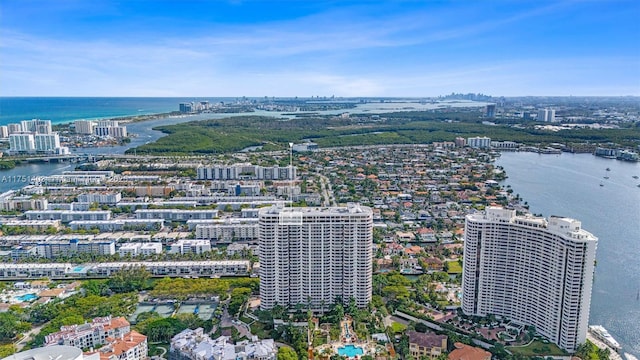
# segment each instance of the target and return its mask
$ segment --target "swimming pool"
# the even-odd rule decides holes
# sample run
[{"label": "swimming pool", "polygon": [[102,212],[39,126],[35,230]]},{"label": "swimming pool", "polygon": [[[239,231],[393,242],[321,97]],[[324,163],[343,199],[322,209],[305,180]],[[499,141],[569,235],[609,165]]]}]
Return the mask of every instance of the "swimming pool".
[{"label": "swimming pool", "polygon": [[38,298],[38,296],[34,293],[28,293],[30,294],[26,294],[16,297],[17,300],[23,302],[27,302],[32,301]]},{"label": "swimming pool", "polygon": [[361,347],[357,347],[353,345],[346,345],[346,346],[338,348],[338,354],[341,356],[345,356],[349,358],[354,358],[359,355],[363,355],[364,353],[363,349]]}]

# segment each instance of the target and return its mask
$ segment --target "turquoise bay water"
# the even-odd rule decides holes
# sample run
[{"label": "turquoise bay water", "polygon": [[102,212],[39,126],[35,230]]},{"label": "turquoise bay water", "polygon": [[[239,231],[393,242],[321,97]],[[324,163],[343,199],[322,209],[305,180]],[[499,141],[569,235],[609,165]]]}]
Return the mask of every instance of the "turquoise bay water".
[{"label": "turquoise bay water", "polygon": [[41,119],[51,120],[53,124],[69,122],[80,119],[95,119],[139,115],[144,115],[177,111],[181,102],[202,101],[207,100],[212,103],[229,99],[211,98],[127,98],[112,97],[88,98],[44,97],[0,97],[0,125],[18,122],[22,120]]},{"label": "turquoise bay water", "polygon": [[640,164],[601,158],[588,154],[539,155],[532,153],[504,153],[495,163],[504,167],[509,178],[505,182],[530,205],[530,211],[537,214],[567,216],[582,221],[582,227],[599,238],[596,255],[597,263],[591,301],[590,325],[603,325],[621,344],[626,352],[640,356],[640,303],[637,299],[637,294],[640,289],[640,186],[640,180],[632,177],[640,175]]},{"label": "turquoise bay water", "polygon": [[[625,351],[640,356],[640,301],[636,301],[636,295],[640,288],[640,195],[639,180],[632,177],[640,175],[640,164],[599,158],[588,154],[541,155],[530,153],[504,153],[495,163],[504,167],[509,177],[505,182],[529,204],[533,213],[568,216],[582,221],[583,227],[598,236],[597,265],[591,304],[590,324],[602,324],[623,346]],[[226,101],[231,99],[169,98],[32,98],[0,97],[0,125],[32,118],[51,119],[55,124],[80,119],[90,119],[141,114],[163,113],[177,110],[180,102],[207,100],[211,102]],[[129,145],[103,148],[81,149],[77,152],[97,154],[122,154],[126,149],[154,141],[164,135],[151,127],[207,118],[226,118],[230,114],[207,114],[193,116],[166,118],[136,123],[127,125],[129,132],[137,134]],[[43,164],[22,165],[13,169],[0,172],[0,192],[18,188],[28,185],[20,180],[54,174],[73,169],[73,164]],[[260,115],[278,115],[260,111]]]}]

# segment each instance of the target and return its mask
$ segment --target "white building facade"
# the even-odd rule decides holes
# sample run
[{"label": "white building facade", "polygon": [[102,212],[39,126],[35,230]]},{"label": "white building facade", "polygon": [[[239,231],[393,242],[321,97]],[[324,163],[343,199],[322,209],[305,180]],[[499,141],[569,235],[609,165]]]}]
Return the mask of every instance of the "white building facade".
[{"label": "white building facade", "polygon": [[10,152],[31,152],[35,151],[35,142],[33,134],[26,133],[22,134],[23,133],[9,134]]},{"label": "white building facade", "polygon": [[262,309],[269,309],[278,304],[286,307],[298,304],[310,304],[312,308],[318,310],[333,303],[338,295],[347,303],[353,297],[358,307],[365,307],[370,302],[372,293],[372,242],[373,214],[370,208],[351,204],[347,207],[321,208],[296,208],[294,210],[276,206],[260,210],[259,218],[260,297]]},{"label": "white building facade", "polygon": [[484,316],[491,314],[503,316],[521,324],[535,326],[536,331],[568,351],[574,351],[577,346],[585,341],[588,324],[597,238],[581,228],[581,223],[574,219],[558,217],[542,218],[527,216],[516,216],[515,210],[490,207],[483,213],[473,214],[466,216],[464,253],[462,310],[468,315]]},{"label": "white building facade", "polygon": [[485,137],[469,137],[468,139],[467,137],[466,145],[472,148],[489,148],[491,145],[491,138]]},{"label": "white building facade", "polygon": [[538,111],[537,118],[538,121],[549,122],[555,122],[555,110],[553,109],[543,109]]},{"label": "white building facade", "polygon": [[249,164],[235,164],[233,165],[217,165],[205,167],[199,167],[196,169],[197,173],[197,179],[202,180],[291,180],[296,178],[296,168],[291,166],[281,167],[277,166],[267,167]]},{"label": "white building facade", "polygon": [[50,152],[54,151],[60,147],[60,141],[58,133],[49,133],[47,134],[38,134],[34,135],[35,150],[42,152]]}]

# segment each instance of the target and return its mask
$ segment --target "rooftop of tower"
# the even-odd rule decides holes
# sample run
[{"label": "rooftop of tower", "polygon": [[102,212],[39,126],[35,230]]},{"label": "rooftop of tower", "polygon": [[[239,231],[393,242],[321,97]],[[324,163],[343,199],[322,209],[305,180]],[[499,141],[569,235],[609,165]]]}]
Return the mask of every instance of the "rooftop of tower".
[{"label": "rooftop of tower", "polygon": [[534,228],[546,229],[547,231],[577,240],[588,241],[597,241],[597,238],[591,233],[581,228],[581,221],[571,218],[553,215],[547,219],[529,214],[521,215],[517,215],[515,210],[500,208],[502,207],[487,207],[483,213],[469,214],[468,218],[476,221],[481,220],[493,222],[510,223],[521,225]]}]

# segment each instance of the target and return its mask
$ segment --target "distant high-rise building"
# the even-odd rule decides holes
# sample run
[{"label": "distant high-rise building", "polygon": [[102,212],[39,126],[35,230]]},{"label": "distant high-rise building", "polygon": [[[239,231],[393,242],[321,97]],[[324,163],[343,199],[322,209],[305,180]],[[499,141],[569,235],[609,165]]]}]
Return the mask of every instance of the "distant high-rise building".
[{"label": "distant high-rise building", "polygon": [[543,109],[538,111],[537,118],[538,121],[549,122],[555,122],[555,110],[553,109]]},{"label": "distant high-rise building", "polygon": [[585,341],[588,324],[597,238],[581,228],[581,222],[574,219],[553,216],[548,219],[530,216],[516,216],[515,210],[490,207],[483,213],[467,215],[465,226],[462,311],[468,315],[484,316],[491,314],[502,316],[521,324],[535,326],[536,331],[568,351],[574,351],[578,345]]},{"label": "distant high-rise building", "polygon": [[0,126],[0,138],[8,138],[9,135],[9,131],[7,126]]},{"label": "distant high-rise building", "polygon": [[199,104],[199,110],[207,110],[211,108],[209,101],[201,101]]},{"label": "distant high-rise building", "polygon": [[20,133],[24,130],[22,130],[22,124],[12,123],[7,125],[8,130],[9,134],[13,134]]},{"label": "distant high-rise building", "polygon": [[194,104],[192,103],[180,103],[179,106],[179,111],[183,113],[189,113],[194,111]]},{"label": "distant high-rise building", "polygon": [[23,134],[20,133],[16,134],[9,134],[10,150],[12,152],[31,152],[35,151],[35,146],[34,135],[29,133],[25,133]]},{"label": "distant high-rise building", "polygon": [[352,297],[358,307],[365,307],[370,302],[372,294],[372,240],[373,214],[370,208],[352,204],[347,207],[319,208],[285,208],[276,206],[259,210],[260,297],[262,309],[272,309],[276,304],[286,307],[292,307],[298,304],[310,305],[312,309],[319,310],[335,302],[336,297],[341,297],[346,304]]},{"label": "distant high-rise building", "polygon": [[486,105],[486,111],[485,116],[488,118],[494,118],[496,114],[496,104],[490,104]]},{"label": "distant high-rise building", "polygon": [[35,150],[43,152],[50,152],[54,151],[58,148],[60,148],[60,142],[58,133],[52,133],[50,134],[35,134],[34,136]]},{"label": "distant high-rise building", "polygon": [[52,132],[51,121],[47,120],[34,119],[32,120],[27,120],[21,121],[22,132],[28,132],[42,134],[48,134]]},{"label": "distant high-rise building", "polygon": [[456,137],[454,141],[456,147],[464,147],[466,144],[466,139],[462,137]]},{"label": "distant high-rise building", "polygon": [[241,164],[225,165],[215,165],[207,167],[201,167],[197,168],[197,179],[204,180],[246,180],[250,179],[263,180],[281,180],[294,179],[296,176],[296,168],[291,166],[282,167],[278,166],[265,167],[246,163]]},{"label": "distant high-rise building", "polygon": [[491,139],[487,137],[469,137],[466,142],[467,146],[471,147],[472,148],[489,148],[491,144]]},{"label": "distant high-rise building", "polygon": [[94,133],[94,128],[96,125],[96,123],[92,121],[86,120],[76,120],[75,122],[74,120],[75,131],[77,134],[81,134],[90,135]]},{"label": "distant high-rise building", "polygon": [[104,120],[102,121],[98,121],[93,130],[94,135],[101,137],[106,137],[121,138],[127,136],[127,131],[126,126],[119,126],[118,121],[108,120]]}]

